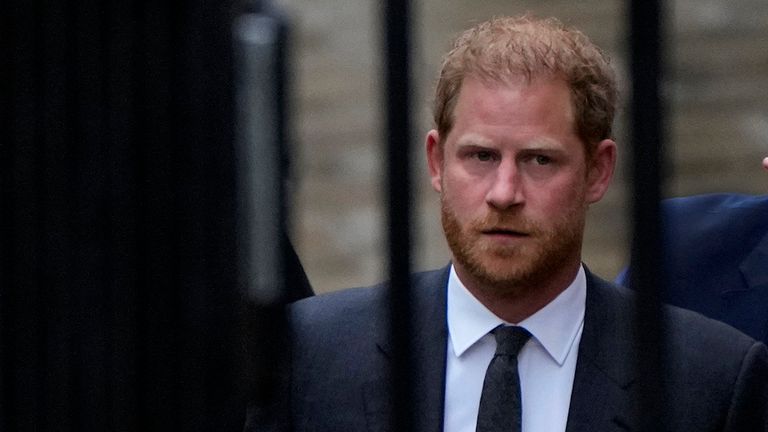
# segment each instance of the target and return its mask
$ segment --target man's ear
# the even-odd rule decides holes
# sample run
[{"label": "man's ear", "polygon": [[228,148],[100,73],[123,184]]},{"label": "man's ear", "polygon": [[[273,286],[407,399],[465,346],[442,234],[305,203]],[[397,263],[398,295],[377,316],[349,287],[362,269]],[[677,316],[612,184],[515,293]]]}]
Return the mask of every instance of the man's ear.
[{"label": "man's ear", "polygon": [[604,196],[612,180],[614,173],[617,155],[617,148],[616,144],[613,140],[607,139],[599,143],[594,153],[591,163],[588,163],[588,171],[586,199],[589,204],[597,202]]},{"label": "man's ear", "polygon": [[437,131],[433,129],[428,132],[425,141],[426,155],[432,187],[438,192],[441,192],[442,186],[441,182],[443,165],[443,152],[440,145],[440,137]]}]

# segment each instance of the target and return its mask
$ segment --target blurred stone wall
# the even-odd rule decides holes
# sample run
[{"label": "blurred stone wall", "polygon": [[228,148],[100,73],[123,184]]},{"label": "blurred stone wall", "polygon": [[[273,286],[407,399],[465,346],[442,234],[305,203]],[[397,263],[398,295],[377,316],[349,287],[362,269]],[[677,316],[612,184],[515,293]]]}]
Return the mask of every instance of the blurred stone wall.
[{"label": "blurred stone wall", "polygon": [[[317,293],[373,283],[386,277],[385,208],[383,184],[384,166],[381,5],[377,0],[275,0],[292,21],[291,56],[291,135],[294,155],[291,202],[293,213],[291,236]],[[764,0],[677,0],[668,4],[666,21],[668,69],[666,84],[669,175],[665,190],[668,196],[721,191],[768,193],[768,175],[760,171],[760,159],[768,153],[768,2]],[[422,0],[413,2],[413,93],[414,135],[409,145],[414,156],[414,269],[427,269],[446,265],[449,255],[440,228],[438,197],[429,187],[423,153],[423,136],[431,128],[430,112],[431,92],[441,55],[449,48],[452,37],[471,24],[492,16],[530,12],[540,16],[553,15],[581,29],[609,54],[620,74],[626,102],[625,2],[616,0],[506,0]],[[626,204],[625,163],[622,157],[614,185],[603,201],[591,207],[585,242],[584,260],[594,272],[611,279],[627,261],[629,219]],[[615,124],[621,156],[628,154],[623,111]]]}]

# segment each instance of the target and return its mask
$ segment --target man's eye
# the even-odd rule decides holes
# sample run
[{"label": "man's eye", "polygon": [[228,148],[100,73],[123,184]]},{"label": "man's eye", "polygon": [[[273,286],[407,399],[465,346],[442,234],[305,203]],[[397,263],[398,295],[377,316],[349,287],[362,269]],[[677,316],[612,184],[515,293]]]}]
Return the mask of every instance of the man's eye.
[{"label": "man's eye", "polygon": [[545,156],[541,155],[537,155],[534,159],[537,164],[540,165],[547,165],[551,163],[552,161],[550,157]]},{"label": "man's eye", "polygon": [[475,153],[475,157],[480,161],[489,161],[493,159],[493,156],[491,152],[487,151],[479,151]]}]

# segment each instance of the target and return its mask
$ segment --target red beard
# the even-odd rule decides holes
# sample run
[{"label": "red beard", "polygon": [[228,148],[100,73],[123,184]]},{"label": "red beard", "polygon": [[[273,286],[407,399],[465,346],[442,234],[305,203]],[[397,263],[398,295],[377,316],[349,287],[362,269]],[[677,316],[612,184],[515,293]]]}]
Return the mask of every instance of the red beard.
[{"label": "red beard", "polygon": [[[558,215],[549,228],[521,216],[514,211],[502,212],[492,209],[483,219],[472,221],[463,228],[454,213],[447,205],[445,199],[441,199],[442,209],[442,224],[455,261],[463,267],[477,282],[499,294],[518,291],[523,288],[540,286],[574,257],[580,255],[584,225],[585,212],[574,209],[566,214]],[[524,234],[519,241],[513,241],[509,244],[496,243],[482,233],[497,228],[503,228]]]}]

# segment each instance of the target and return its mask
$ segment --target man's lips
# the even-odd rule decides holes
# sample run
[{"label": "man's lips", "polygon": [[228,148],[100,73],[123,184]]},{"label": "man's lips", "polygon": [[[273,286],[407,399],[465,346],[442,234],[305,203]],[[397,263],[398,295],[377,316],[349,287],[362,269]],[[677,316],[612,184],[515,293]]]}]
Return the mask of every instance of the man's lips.
[{"label": "man's lips", "polygon": [[493,228],[482,229],[481,232],[486,235],[500,236],[519,237],[526,237],[530,235],[525,232],[519,231],[514,229],[506,228],[495,227]]}]

